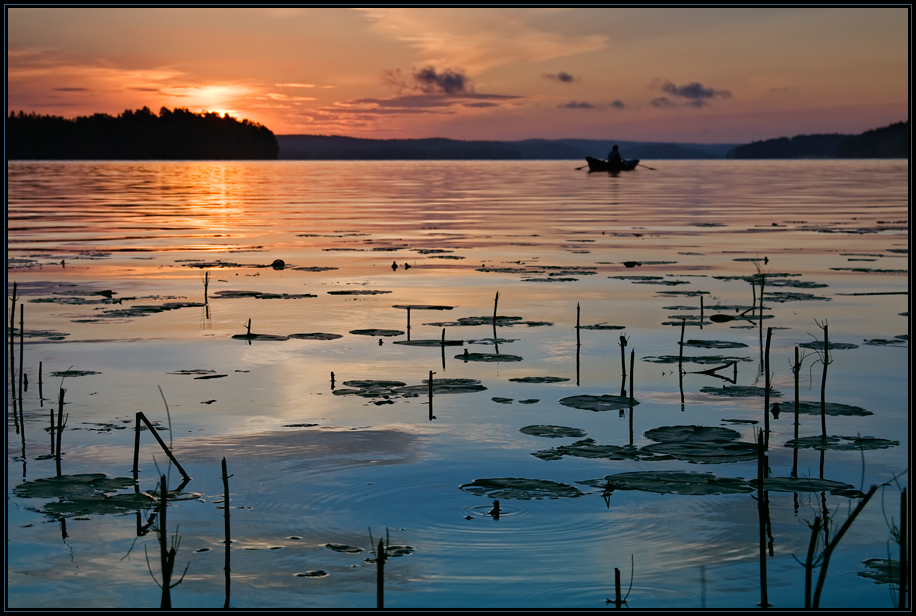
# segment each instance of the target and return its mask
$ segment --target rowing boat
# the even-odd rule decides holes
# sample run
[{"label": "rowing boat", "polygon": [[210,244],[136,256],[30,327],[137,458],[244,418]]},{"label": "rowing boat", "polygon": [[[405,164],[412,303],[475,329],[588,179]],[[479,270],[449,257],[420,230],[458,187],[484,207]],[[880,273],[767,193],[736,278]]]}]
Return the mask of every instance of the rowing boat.
[{"label": "rowing boat", "polygon": [[617,173],[615,172],[634,170],[639,163],[639,159],[623,160],[619,163],[613,164],[605,160],[596,159],[591,157],[585,157],[590,171],[601,171]]}]

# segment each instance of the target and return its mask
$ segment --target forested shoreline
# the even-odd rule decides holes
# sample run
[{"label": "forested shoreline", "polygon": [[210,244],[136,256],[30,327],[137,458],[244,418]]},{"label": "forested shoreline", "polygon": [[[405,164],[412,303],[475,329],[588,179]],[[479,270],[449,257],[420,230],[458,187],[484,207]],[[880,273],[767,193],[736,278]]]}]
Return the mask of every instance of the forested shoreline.
[{"label": "forested shoreline", "polygon": [[136,111],[128,110],[117,116],[98,114],[70,119],[57,116],[10,112],[6,124],[6,159],[17,160],[250,160],[276,159],[280,150],[275,135],[265,126],[245,119],[240,121],[232,117],[212,112],[195,113],[183,108],[169,109],[163,106],[158,115],[145,107]]}]

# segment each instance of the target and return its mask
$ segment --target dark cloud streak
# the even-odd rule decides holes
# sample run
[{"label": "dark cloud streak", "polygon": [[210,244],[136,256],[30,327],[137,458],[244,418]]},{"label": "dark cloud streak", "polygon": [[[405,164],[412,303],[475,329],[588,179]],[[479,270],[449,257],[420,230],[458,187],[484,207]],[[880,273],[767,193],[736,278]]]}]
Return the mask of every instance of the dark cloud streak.
[{"label": "dark cloud streak", "polygon": [[685,106],[700,108],[708,105],[711,99],[718,98],[731,98],[731,92],[726,90],[717,90],[711,87],[707,87],[697,82],[692,82],[686,85],[678,86],[667,80],[659,85],[660,80],[656,79],[650,85],[650,89],[659,89],[663,92],[683,102],[678,102],[667,97],[660,97],[649,101],[651,105],[658,108]]},{"label": "dark cloud streak", "polygon": [[554,74],[544,74],[542,78],[558,81],[565,83],[571,83],[580,79],[564,71],[559,72]]}]

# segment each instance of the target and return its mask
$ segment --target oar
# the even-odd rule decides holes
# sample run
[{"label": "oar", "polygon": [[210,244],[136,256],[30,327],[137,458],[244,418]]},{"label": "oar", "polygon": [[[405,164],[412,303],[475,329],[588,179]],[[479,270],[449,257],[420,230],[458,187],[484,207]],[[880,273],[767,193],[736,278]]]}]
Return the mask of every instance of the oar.
[{"label": "oar", "polygon": [[647,166],[641,163],[638,163],[638,166],[644,167],[650,170],[657,170],[657,169],[650,167]]},{"label": "oar", "polygon": [[574,170],[580,170],[585,168],[589,166],[590,165],[584,165],[586,166],[579,167]]}]

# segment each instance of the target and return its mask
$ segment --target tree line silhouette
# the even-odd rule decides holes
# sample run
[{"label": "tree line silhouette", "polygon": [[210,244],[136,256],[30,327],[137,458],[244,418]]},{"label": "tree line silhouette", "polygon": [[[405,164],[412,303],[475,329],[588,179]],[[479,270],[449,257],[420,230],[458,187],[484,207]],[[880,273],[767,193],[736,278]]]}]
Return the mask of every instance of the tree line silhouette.
[{"label": "tree line silhouette", "polygon": [[125,160],[278,159],[279,147],[276,137],[267,127],[246,119],[240,121],[226,114],[222,116],[215,112],[194,113],[185,108],[161,108],[158,116],[144,106],[138,111],[127,110],[116,117],[99,113],[72,119],[56,116],[10,112],[6,124],[6,153],[8,159],[64,160],[69,159],[96,160]]},{"label": "tree line silhouette", "polygon": [[754,142],[750,144],[737,147],[730,154],[730,158],[747,159],[786,159],[809,158],[908,158],[910,150],[910,133],[909,120],[865,132],[857,135],[830,134],[801,135],[790,138],[785,137]]}]

